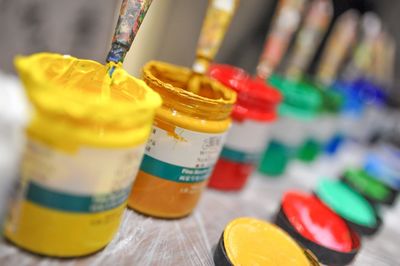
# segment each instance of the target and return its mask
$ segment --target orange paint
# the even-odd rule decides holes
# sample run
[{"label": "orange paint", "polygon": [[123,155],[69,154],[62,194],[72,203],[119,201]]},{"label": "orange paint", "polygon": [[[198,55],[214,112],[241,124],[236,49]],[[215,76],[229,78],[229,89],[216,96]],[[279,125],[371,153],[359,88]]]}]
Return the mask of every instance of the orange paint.
[{"label": "orange paint", "polygon": [[224,136],[231,123],[230,115],[236,98],[235,92],[225,87],[221,84],[205,76],[199,76],[196,90],[188,91],[188,83],[192,76],[192,72],[188,69],[160,62],[150,62],[144,68],[144,81],[164,99],[164,104],[157,111],[151,135],[146,147],[145,155],[136,180],[133,186],[131,195],[128,202],[129,207],[142,213],[153,216],[165,218],[178,218],[189,214],[195,208],[219,155],[224,142]]}]

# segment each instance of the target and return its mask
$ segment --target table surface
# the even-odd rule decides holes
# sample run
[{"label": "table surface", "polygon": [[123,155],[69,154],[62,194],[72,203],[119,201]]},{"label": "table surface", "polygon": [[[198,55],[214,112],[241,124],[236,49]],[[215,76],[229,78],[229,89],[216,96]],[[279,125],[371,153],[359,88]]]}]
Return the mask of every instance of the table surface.
[{"label": "table surface", "polygon": [[[88,257],[76,259],[61,260],[36,256],[25,252],[9,244],[0,243],[0,265],[8,266],[41,265],[39,266],[58,265],[78,266],[83,265],[175,265],[213,265],[212,251],[227,223],[236,217],[247,216],[270,220],[278,209],[280,200],[283,192],[289,189],[299,189],[305,191],[311,191],[320,176],[337,176],[348,165],[354,165],[360,162],[354,157],[358,154],[352,150],[338,159],[322,158],[312,165],[304,165],[297,162],[292,163],[287,174],[280,178],[268,178],[257,175],[252,176],[250,182],[242,192],[226,193],[208,189],[204,194],[198,207],[193,214],[185,218],[177,220],[163,220],[146,217],[126,209],[118,235],[113,240],[104,250]],[[382,209],[384,225],[377,235],[364,239],[362,248],[352,265],[369,266],[391,266],[400,265],[399,253],[400,229],[400,207],[398,203],[395,207]]]}]

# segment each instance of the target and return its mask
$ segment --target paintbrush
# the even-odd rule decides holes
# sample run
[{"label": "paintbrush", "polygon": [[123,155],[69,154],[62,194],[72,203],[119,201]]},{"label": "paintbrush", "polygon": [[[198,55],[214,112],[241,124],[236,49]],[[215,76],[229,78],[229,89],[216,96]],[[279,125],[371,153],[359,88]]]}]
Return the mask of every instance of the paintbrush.
[{"label": "paintbrush", "polygon": [[203,23],[196,51],[196,58],[192,68],[193,73],[188,82],[187,90],[196,93],[199,91],[201,80],[201,76],[205,74],[219,49],[234,13],[239,3],[239,0],[210,0],[206,13],[205,19]]},{"label": "paintbrush", "polygon": [[256,70],[256,74],[255,78],[265,81],[275,70],[281,62],[286,52],[295,32],[296,32],[300,24],[301,18],[305,5],[308,0],[279,0],[270,28],[265,40],[264,47],[259,60]]},{"label": "paintbrush", "polygon": [[144,18],[153,0],[123,0],[121,6],[118,20],[112,41],[111,48],[105,61],[111,65],[108,71],[111,78],[116,66],[122,64],[126,55],[130,48],[136,36]]}]

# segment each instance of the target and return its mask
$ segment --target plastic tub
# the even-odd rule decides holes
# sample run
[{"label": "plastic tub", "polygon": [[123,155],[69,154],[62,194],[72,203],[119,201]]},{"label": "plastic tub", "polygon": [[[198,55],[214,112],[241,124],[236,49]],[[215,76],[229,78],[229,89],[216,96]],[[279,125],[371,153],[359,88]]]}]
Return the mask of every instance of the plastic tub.
[{"label": "plastic tub", "polygon": [[160,62],[153,61],[146,64],[143,69],[144,81],[163,97],[163,105],[157,111],[151,135],[146,147],[146,152],[128,202],[129,207],[143,214],[164,218],[178,218],[190,214],[196,206],[221,151],[226,135],[231,123],[230,115],[236,99],[236,93],[218,82],[206,76],[200,76],[197,91],[191,91],[187,90],[188,83],[192,76],[192,72],[186,68]]},{"label": "plastic tub", "polygon": [[111,80],[108,74],[107,67],[96,62],[62,55],[42,53],[16,59],[16,66],[34,108],[33,116],[26,130],[27,141],[21,166],[21,182],[15,196],[9,218],[5,225],[5,236],[18,246],[37,254],[61,257],[73,257],[86,255],[100,250],[109,243],[118,229],[130,190],[144,152],[144,145],[148,137],[156,108],[162,103],[159,95],[154,92],[142,81],[129,76],[124,70],[117,66]]},{"label": "plastic tub", "polygon": [[236,91],[239,96],[232,113],[233,122],[219,160],[210,179],[209,187],[225,190],[239,190],[243,188],[248,178],[255,168],[261,154],[269,139],[270,128],[277,118],[276,110],[277,106],[281,99],[280,93],[272,87],[266,85],[261,81],[256,81],[250,78],[243,70],[226,65],[215,65],[210,70],[210,76]]}]

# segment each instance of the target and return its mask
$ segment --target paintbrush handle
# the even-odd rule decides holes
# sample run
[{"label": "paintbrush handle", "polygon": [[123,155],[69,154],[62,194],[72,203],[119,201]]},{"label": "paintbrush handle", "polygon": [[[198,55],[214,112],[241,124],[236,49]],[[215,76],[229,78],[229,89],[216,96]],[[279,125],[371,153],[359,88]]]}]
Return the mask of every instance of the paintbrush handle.
[{"label": "paintbrush handle", "polygon": [[279,65],[287,50],[294,33],[298,29],[301,19],[301,15],[307,0],[280,0],[278,3],[270,29],[266,37],[263,50],[258,63],[256,76],[265,81],[271,73],[272,74],[276,67]]},{"label": "paintbrush handle", "polygon": [[193,71],[202,74],[206,72],[210,63],[214,58],[222,42],[224,36],[230,23],[236,8],[239,4],[239,0],[210,0],[207,10],[205,20],[204,20],[196,52],[196,59],[193,66]]},{"label": "paintbrush handle", "polygon": [[107,57],[106,61],[109,62],[117,62],[115,63],[123,62],[127,52],[128,52],[137,34],[140,27],[149,7],[151,6],[152,0],[123,0],[121,6],[120,12],[118,20],[112,41],[111,49]]}]

